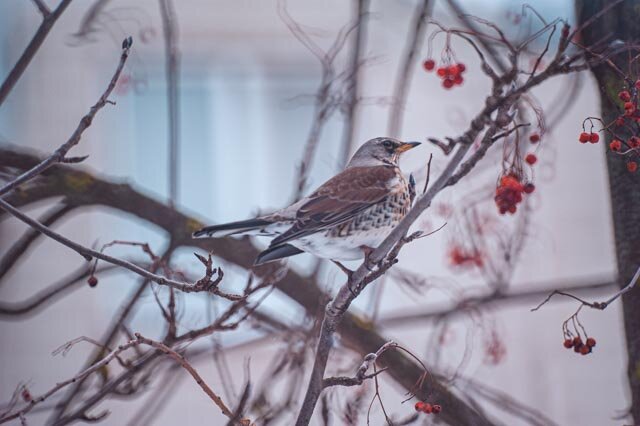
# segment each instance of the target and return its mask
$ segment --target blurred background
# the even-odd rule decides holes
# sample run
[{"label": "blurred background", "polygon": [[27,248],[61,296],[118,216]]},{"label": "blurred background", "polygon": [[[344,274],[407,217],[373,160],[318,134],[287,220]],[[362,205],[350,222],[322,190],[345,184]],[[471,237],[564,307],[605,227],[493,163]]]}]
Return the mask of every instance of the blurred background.
[{"label": "blurred background", "polygon": [[[583,311],[579,319],[599,344],[590,356],[580,357],[562,347],[561,323],[575,312],[576,302],[558,299],[536,312],[530,312],[551,288],[604,286],[600,294],[613,292],[616,271],[606,170],[602,147],[576,143],[584,117],[599,115],[598,92],[590,73],[553,78],[532,92],[547,115],[548,132],[534,149],[539,160],[532,175],[537,189],[515,216],[499,216],[492,199],[501,169],[502,148],[493,149],[475,171],[454,187],[444,191],[414,227],[427,231],[445,228],[402,249],[399,266],[363,294],[350,309],[385,336],[411,349],[431,368],[449,378],[452,389],[472,392],[470,381],[498,392],[476,401],[501,424],[533,424],[505,408],[508,397],[539,411],[558,425],[625,424],[619,417],[629,408],[626,372],[626,350],[620,305],[599,312]],[[339,31],[354,21],[354,2],[337,1],[194,1],[173,3],[179,60],[176,207],[206,224],[237,220],[285,206],[296,193],[298,169],[314,119],[315,103],[323,69],[317,58],[295,37],[283,18],[283,8],[322,49],[329,49]],[[137,190],[164,203],[170,201],[169,134],[165,45],[158,1],[106,0],[87,29],[82,25],[95,2],[77,0],[63,14],[0,110],[0,141],[4,146],[45,155],[63,143],[102,93],[117,64],[122,38],[133,36],[132,54],[111,99],[117,102],[102,109],[71,155],[90,155],[79,167],[107,180],[131,184]],[[0,315],[0,402],[9,401],[17,386],[24,382],[35,396],[77,373],[96,348],[79,343],[66,355],[52,356],[52,350],[82,335],[98,340],[139,284],[129,272],[113,271],[103,274],[96,289],[81,283],[67,294],[29,312]],[[359,87],[359,96],[351,151],[370,138],[389,134],[389,118],[400,59],[420,1],[370,2]],[[468,65],[463,86],[445,91],[437,78],[419,65],[428,55],[427,39],[436,26],[429,23],[417,54],[398,137],[407,141],[459,136],[483,104],[491,86],[470,46],[454,40],[452,46],[458,60]],[[256,392],[263,388],[273,401],[285,394],[286,382],[270,383],[267,377],[279,355],[304,343],[292,333],[280,333],[249,324],[199,340],[191,349],[201,351],[192,360],[207,383],[233,405],[249,376]],[[111,411],[102,424],[224,424],[225,418],[184,371],[158,368],[146,389],[134,398],[110,398],[93,409]],[[160,228],[111,208],[97,206],[77,209],[54,225],[57,231],[82,244],[97,247],[115,239],[148,242],[158,255],[167,247],[167,234]],[[77,254],[41,237],[0,282],[0,304],[11,307],[27,299],[85,263]],[[33,3],[22,0],[0,1],[0,70],[7,75],[42,19]],[[339,107],[322,127],[305,194],[337,172],[341,164],[345,115]],[[522,2],[460,0],[465,12],[496,22],[511,36],[516,38],[531,21],[531,13],[521,18]],[[491,230],[486,247],[495,264],[493,271],[452,261],[451,253],[470,239],[470,210]],[[310,330],[316,319],[277,289],[261,303],[259,311],[297,329]],[[126,323],[128,328],[160,340],[166,328],[152,291],[145,291]],[[209,323],[222,306],[204,295],[179,295],[180,325],[186,329]],[[422,189],[428,156],[433,153],[432,178],[446,165],[446,158],[435,145],[424,143],[403,158],[402,170],[413,174]],[[533,295],[485,304],[478,309],[435,317],[425,314],[450,310],[465,296],[487,294],[503,285],[508,293]],[[413,402],[401,404],[406,390],[382,374],[381,388],[387,410],[399,419],[413,413]],[[560,17],[574,22],[573,1],[537,1],[532,5],[547,21]],[[0,217],[0,250],[6,251],[27,228],[7,215]],[[346,388],[330,393],[333,424],[344,424],[345,405],[361,390]],[[172,257],[171,266],[199,278],[203,270],[189,248],[182,248]],[[248,271],[213,258],[225,270],[224,289],[240,292],[246,281]],[[332,263],[321,264],[318,280],[329,294],[344,282],[344,276]],[[329,371],[352,374],[362,357],[341,348]],[[446,2],[434,1],[430,18],[446,26],[460,24]],[[308,379],[303,375],[297,400],[271,424],[292,425]],[[317,262],[305,253],[289,261],[290,268],[307,277]],[[107,253],[129,258],[145,259],[136,247],[113,247]],[[48,210],[56,199],[24,208],[34,218]],[[338,73],[349,64],[347,47],[334,60]],[[46,424],[49,414],[35,409],[28,424]],[[385,424],[380,407],[374,404],[370,424]],[[432,43],[436,59],[443,47],[442,35]],[[515,256],[505,261],[502,241]],[[418,424],[431,424],[434,418],[421,417]],[[264,248],[269,240],[255,239],[254,244]],[[366,407],[373,389],[366,384]],[[545,39],[532,46],[542,50]]]}]

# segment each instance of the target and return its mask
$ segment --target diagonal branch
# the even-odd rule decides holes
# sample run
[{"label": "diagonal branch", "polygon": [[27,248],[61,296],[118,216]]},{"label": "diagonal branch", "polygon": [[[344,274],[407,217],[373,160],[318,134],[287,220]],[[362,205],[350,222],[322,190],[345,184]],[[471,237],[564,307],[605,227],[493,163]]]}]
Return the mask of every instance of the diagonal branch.
[{"label": "diagonal branch", "polygon": [[61,0],[57,8],[52,12],[45,14],[46,6],[42,7],[41,1],[37,1],[36,4],[43,15],[43,20],[38,29],[13,68],[0,87],[0,106],[3,104],[17,82],[20,78],[43,43],[52,27],[71,2],[71,0]]}]

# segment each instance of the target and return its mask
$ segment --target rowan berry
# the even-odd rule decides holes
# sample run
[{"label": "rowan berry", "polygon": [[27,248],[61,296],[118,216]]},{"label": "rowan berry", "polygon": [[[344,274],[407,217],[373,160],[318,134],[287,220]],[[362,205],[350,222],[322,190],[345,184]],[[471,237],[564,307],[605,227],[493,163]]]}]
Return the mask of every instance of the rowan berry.
[{"label": "rowan berry", "polygon": [[628,102],[631,100],[631,96],[629,92],[625,90],[620,92],[619,91],[618,97],[624,102]]},{"label": "rowan berry", "polygon": [[535,154],[531,153],[530,153],[526,155],[525,160],[529,165],[532,165],[536,163],[537,162],[537,158]]},{"label": "rowan berry", "polygon": [[432,71],[435,67],[435,61],[431,59],[428,59],[423,62],[423,68],[427,71]]}]

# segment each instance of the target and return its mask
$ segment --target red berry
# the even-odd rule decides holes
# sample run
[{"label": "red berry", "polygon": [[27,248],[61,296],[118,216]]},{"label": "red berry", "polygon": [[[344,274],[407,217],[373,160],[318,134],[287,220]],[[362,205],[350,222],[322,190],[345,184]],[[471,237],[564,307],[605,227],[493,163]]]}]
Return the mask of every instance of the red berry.
[{"label": "red berry", "polygon": [[[466,70],[466,66],[462,63],[459,63],[457,64],[459,72],[461,73],[465,71]],[[639,81],[640,83],[640,80]]]},{"label": "red berry", "polygon": [[512,214],[515,214],[517,210],[517,206],[513,205],[508,208],[508,212]]},{"label": "red berry", "polygon": [[621,150],[622,144],[621,146],[621,141],[615,139],[611,141],[611,142],[609,145],[611,150],[616,152]]},{"label": "red berry", "polygon": [[596,346],[596,342],[594,338],[590,337],[586,339],[586,346],[590,347],[591,348]]},{"label": "red berry", "polygon": [[415,410],[418,411],[422,411],[424,407],[424,403],[425,402],[419,401],[415,403]]},{"label": "red berry", "polygon": [[441,67],[437,69],[436,72],[438,76],[443,77],[445,76],[446,72],[445,68]]},{"label": "red berry", "polygon": [[591,348],[586,345],[582,345],[580,348],[579,352],[583,355],[586,355],[591,352]]},{"label": "red berry", "polygon": [[442,84],[445,89],[449,89],[453,87],[454,81],[448,78],[443,80]]},{"label": "red berry", "polygon": [[423,412],[427,414],[428,414],[432,413],[433,409],[432,405],[429,403],[425,403],[422,409]]},{"label": "red berry", "polygon": [[633,103],[631,102],[625,102],[624,107],[625,110],[633,110],[635,107]]},{"label": "red berry", "polygon": [[636,171],[638,167],[637,163],[635,161],[631,161],[627,163],[627,167],[628,171],[632,173],[636,172]]},{"label": "red berry", "polygon": [[540,141],[540,135],[537,133],[532,133],[529,137],[530,142],[532,143],[536,143]]},{"label": "red berry", "polygon": [[565,339],[563,343],[564,347],[568,349],[572,348],[573,346],[573,340],[571,339]]},{"label": "red berry", "polygon": [[600,138],[598,133],[590,133],[589,137],[589,141],[592,143],[596,143],[598,142]]},{"label": "red berry", "polygon": [[460,75],[456,75],[453,81],[455,85],[462,85],[463,81],[464,83],[464,78]]},{"label": "red berry", "polygon": [[525,193],[530,194],[534,192],[535,190],[535,185],[532,183],[528,183],[524,185],[523,190]]},{"label": "red berry", "polygon": [[579,344],[574,344],[574,352],[579,353],[580,353],[581,349],[584,345],[581,343]]},{"label": "red berry", "polygon": [[618,95],[621,100],[625,102],[627,102],[631,100],[631,96],[629,92],[625,90],[626,91],[620,91]]},{"label": "red berry", "polygon": [[431,59],[426,59],[423,64],[423,68],[427,71],[432,71],[435,67],[435,61]]},{"label": "red berry", "polygon": [[579,141],[582,143],[585,143],[589,141],[590,140],[590,136],[589,133],[583,132],[582,132],[579,137]]},{"label": "red berry", "polygon": [[582,345],[582,341],[580,337],[579,336],[575,336],[573,340],[574,346]]},{"label": "red berry", "polygon": [[450,65],[447,70],[450,75],[455,76],[459,74],[460,72],[459,67],[456,65]]},{"label": "red berry", "polygon": [[630,148],[636,148],[640,146],[640,140],[638,137],[634,136],[632,136],[628,141],[628,146],[629,144]]},{"label": "red berry", "polygon": [[432,407],[433,413],[436,414],[440,413],[442,409],[441,405],[435,404]]},{"label": "red berry", "polygon": [[88,278],[87,282],[90,287],[95,287],[98,283],[98,279],[94,276],[93,275]]},{"label": "red berry", "polygon": [[620,116],[622,117],[618,117],[615,121],[616,126],[623,126],[624,124],[624,116]]},{"label": "red berry", "polygon": [[635,87],[638,89],[640,89],[640,80],[637,80],[635,83]]},{"label": "red berry", "polygon": [[525,160],[529,165],[532,165],[536,163],[537,162],[537,158],[535,154],[530,153],[526,155]]}]

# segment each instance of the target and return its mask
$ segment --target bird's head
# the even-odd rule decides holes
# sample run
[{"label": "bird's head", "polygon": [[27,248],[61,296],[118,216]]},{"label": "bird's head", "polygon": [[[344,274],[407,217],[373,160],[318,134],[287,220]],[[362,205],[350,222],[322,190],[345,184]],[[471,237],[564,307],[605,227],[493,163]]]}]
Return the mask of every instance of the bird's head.
[{"label": "bird's head", "polygon": [[368,141],[361,146],[352,157],[346,167],[358,167],[377,166],[385,164],[398,165],[399,158],[401,154],[419,145],[421,142],[403,142],[393,138],[387,137],[378,137]]}]

